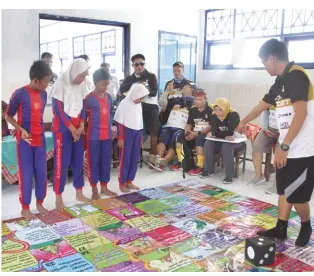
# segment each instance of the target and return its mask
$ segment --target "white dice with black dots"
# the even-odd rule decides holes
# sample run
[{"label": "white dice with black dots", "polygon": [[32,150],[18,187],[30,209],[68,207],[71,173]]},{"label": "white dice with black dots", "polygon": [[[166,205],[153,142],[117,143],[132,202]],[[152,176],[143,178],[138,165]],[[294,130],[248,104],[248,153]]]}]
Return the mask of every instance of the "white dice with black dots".
[{"label": "white dice with black dots", "polygon": [[256,236],[257,237],[253,237],[246,239],[245,250],[245,258],[251,263],[256,266],[261,266],[273,264],[275,259],[276,245],[275,241],[269,238]]}]

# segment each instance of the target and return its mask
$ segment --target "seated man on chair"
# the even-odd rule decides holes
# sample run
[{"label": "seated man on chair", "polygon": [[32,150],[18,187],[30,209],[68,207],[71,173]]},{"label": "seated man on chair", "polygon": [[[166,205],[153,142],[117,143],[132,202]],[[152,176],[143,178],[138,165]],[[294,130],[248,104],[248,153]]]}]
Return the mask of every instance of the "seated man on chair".
[{"label": "seated man on chair", "polygon": [[[194,149],[196,146],[197,161],[196,168],[192,169],[187,173],[194,176],[201,174],[203,170],[204,156],[204,150],[205,138],[207,134],[210,130],[210,118],[213,112],[213,105],[207,103],[206,93],[203,89],[199,89],[193,92],[194,100],[194,106],[190,110],[188,120],[185,129],[185,134],[180,138],[190,141],[189,145]],[[179,161],[180,160],[181,150],[182,144],[179,140],[176,145],[176,149]],[[180,168],[180,164],[171,166],[172,170],[177,170]]]},{"label": "seated man on chair", "polygon": [[172,109],[173,105],[171,102],[176,100],[176,98],[178,98],[182,97],[182,94],[185,88],[186,89],[191,83],[193,86],[193,82],[189,80],[184,77],[184,65],[182,62],[178,61],[173,64],[173,72],[174,78],[166,83],[164,91],[161,95],[159,100],[159,104],[161,109],[161,124],[164,125],[166,124],[170,113]]},{"label": "seated man on chair", "polygon": [[168,117],[167,122],[162,128],[159,138],[159,142],[157,148],[157,156],[149,155],[148,162],[149,166],[161,172],[163,171],[165,166],[175,157],[175,146],[177,138],[183,133],[184,133],[184,129],[187,122],[188,118],[189,111],[193,104],[193,89],[192,85],[187,85],[182,92],[183,96],[181,97],[174,98],[168,101],[167,108],[171,105],[171,111]]},{"label": "seated man on chair", "polygon": [[253,162],[256,175],[253,179],[248,182],[248,185],[258,185],[264,182],[265,178],[263,175],[262,171],[263,153],[271,153],[273,146],[278,143],[279,132],[277,128],[276,117],[276,111],[273,105],[269,110],[264,112],[264,117],[263,128],[258,135],[253,145]]},{"label": "seated man on chair", "polygon": [[234,151],[242,148],[244,144],[240,143],[239,144],[227,142],[234,140],[234,133],[236,128],[240,121],[240,118],[238,113],[230,107],[230,104],[228,100],[224,98],[218,98],[214,105],[214,111],[210,119],[211,123],[211,132],[207,133],[207,137],[216,138],[226,140],[226,142],[222,141],[206,140],[204,147],[204,154],[205,158],[204,163],[204,169],[201,178],[207,178],[214,175],[215,155],[217,152],[221,152],[223,159],[225,168],[226,176],[223,181],[224,184],[232,184],[235,178],[234,159]]}]

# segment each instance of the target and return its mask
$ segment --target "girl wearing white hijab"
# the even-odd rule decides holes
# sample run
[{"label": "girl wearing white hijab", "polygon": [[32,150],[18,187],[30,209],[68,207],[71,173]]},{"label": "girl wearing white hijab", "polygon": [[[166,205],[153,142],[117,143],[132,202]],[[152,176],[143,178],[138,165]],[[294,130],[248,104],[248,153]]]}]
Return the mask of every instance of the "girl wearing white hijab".
[{"label": "girl wearing white hijab", "polygon": [[76,197],[78,201],[88,202],[88,199],[83,195],[82,190],[84,185],[83,168],[84,153],[83,140],[81,135],[84,130],[85,112],[83,108],[84,92],[84,80],[88,73],[90,66],[84,59],[79,58],[74,60],[69,67],[60,77],[53,86],[51,90],[53,113],[53,120],[52,125],[54,149],[54,170],[53,174],[54,190],[56,194],[56,207],[58,210],[65,208],[62,198],[62,195],[68,174],[69,165],[71,165],[73,176],[73,184],[76,190]]},{"label": "girl wearing white hijab", "polygon": [[141,141],[141,132],[143,128],[143,120],[141,100],[150,93],[143,84],[135,83],[130,89],[126,97],[119,105],[114,116],[114,120],[118,125],[119,140],[118,145],[121,149],[120,159],[119,180],[119,184],[121,192],[130,192],[130,190],[139,190],[139,188],[132,183],[136,174],[140,155]]}]

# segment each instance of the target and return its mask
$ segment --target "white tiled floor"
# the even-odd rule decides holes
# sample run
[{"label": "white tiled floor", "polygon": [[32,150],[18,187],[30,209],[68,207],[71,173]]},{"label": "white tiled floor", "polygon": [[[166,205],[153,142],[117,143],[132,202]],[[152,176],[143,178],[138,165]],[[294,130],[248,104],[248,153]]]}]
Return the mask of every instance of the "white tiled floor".
[{"label": "white tiled floor", "polygon": [[[259,186],[246,186],[247,181],[254,177],[254,174],[251,162],[247,162],[247,171],[237,179],[236,182],[231,185],[226,185],[222,184],[222,180],[224,177],[224,171],[218,171],[214,177],[204,180],[197,177],[193,177],[203,183],[215,185],[240,194],[274,204],[277,204],[277,195],[267,195],[265,192],[269,184],[262,184]],[[161,186],[172,182],[176,182],[182,180],[182,172],[174,172],[166,170],[162,173],[160,173],[150,169],[144,164],[142,169],[139,168],[134,183],[142,189]],[[20,205],[18,199],[18,186],[14,185],[2,184],[2,218],[3,220],[11,218],[15,218],[20,216]],[[63,196],[65,204],[68,205],[75,204],[75,192],[71,183],[66,185]],[[51,184],[47,192],[47,196],[45,200],[45,207],[49,209],[55,209],[54,203],[55,199]],[[111,175],[111,180],[108,187],[118,193],[119,193],[117,177],[118,173],[117,169],[113,169]],[[91,189],[86,179],[86,185],[84,189],[84,194],[89,197],[91,197]],[[35,202],[34,189],[31,208],[35,212]],[[314,211],[314,197],[311,201],[311,207]],[[186,173],[186,179],[193,178]]]}]

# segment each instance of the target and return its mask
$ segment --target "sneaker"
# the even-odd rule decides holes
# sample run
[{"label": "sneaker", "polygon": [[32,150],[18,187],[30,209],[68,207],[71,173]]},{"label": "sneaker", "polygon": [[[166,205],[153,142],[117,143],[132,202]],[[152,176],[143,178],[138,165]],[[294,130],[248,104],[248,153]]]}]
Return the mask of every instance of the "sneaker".
[{"label": "sneaker", "polygon": [[276,183],[272,183],[271,186],[269,186],[267,190],[264,192],[267,194],[277,194],[277,190]]},{"label": "sneaker", "polygon": [[204,179],[208,178],[215,175],[213,174],[215,173],[210,173],[204,170],[203,171],[200,176],[200,178]]},{"label": "sneaker", "polygon": [[223,180],[223,184],[232,184],[235,180],[235,178],[233,177],[227,177]]},{"label": "sneaker", "polygon": [[192,176],[196,176],[202,174],[203,170],[203,168],[197,167],[196,168],[189,171],[188,174]]},{"label": "sneaker", "polygon": [[261,178],[255,176],[255,177],[246,184],[248,186],[252,185],[257,186],[262,183],[266,181],[265,177],[261,177]]},{"label": "sneaker", "polygon": [[170,165],[170,170],[173,171],[179,171],[181,169],[181,165],[179,163],[175,165]]}]

